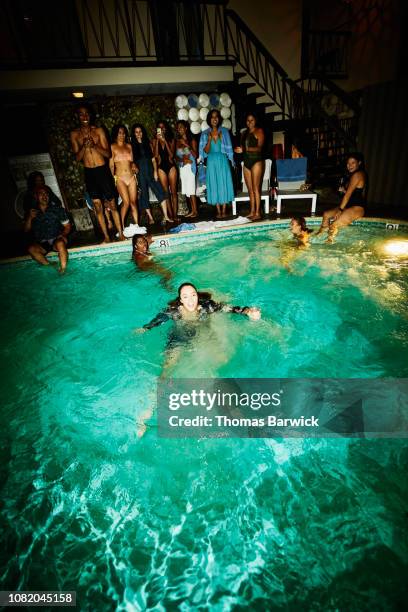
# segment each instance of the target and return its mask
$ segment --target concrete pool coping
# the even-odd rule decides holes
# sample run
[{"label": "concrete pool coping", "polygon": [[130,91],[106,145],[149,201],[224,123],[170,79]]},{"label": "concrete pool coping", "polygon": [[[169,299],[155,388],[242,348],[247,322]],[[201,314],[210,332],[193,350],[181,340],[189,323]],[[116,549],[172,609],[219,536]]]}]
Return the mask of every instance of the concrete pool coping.
[{"label": "concrete pool coping", "polygon": [[[290,218],[283,220],[270,220],[233,225],[225,227],[217,227],[200,230],[188,230],[184,232],[163,234],[154,236],[151,247],[153,252],[164,252],[171,244],[175,245],[193,243],[199,240],[224,238],[228,235],[238,235],[246,232],[253,233],[258,233],[275,228],[287,228],[290,222]],[[126,241],[69,248],[70,258],[78,258],[84,256],[98,256],[110,253],[119,253],[126,252],[130,253],[131,239],[127,239]],[[373,217],[356,220],[352,225],[372,226],[382,228],[388,231],[408,230],[408,222],[398,219]],[[0,264],[16,263],[31,260],[29,255],[0,260]],[[308,226],[318,226],[321,222],[321,217],[305,217]],[[51,252],[46,255],[53,258],[58,258],[57,252]]]}]

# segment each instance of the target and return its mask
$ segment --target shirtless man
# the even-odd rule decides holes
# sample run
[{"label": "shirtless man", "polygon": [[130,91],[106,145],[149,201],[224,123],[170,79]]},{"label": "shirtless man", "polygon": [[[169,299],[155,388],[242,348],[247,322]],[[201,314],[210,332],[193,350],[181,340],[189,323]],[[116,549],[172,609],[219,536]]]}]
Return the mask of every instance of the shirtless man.
[{"label": "shirtless man", "polygon": [[70,133],[72,149],[78,162],[83,162],[84,166],[85,182],[87,191],[92,199],[98,221],[104,237],[104,243],[110,242],[104,215],[103,205],[111,211],[114,223],[119,234],[119,239],[124,241],[120,219],[115,200],[115,189],[111,173],[105,160],[110,158],[110,148],[103,130],[90,124],[90,113],[87,106],[80,106],[77,111],[80,124],[79,128]]}]

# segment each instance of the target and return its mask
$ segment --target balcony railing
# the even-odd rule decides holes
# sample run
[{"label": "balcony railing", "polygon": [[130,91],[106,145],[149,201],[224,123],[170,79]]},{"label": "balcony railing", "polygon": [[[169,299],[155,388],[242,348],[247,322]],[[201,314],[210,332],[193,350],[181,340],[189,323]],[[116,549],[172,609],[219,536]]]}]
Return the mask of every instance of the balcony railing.
[{"label": "balcony railing", "polygon": [[[329,82],[317,78],[302,82],[293,82],[281,66],[236,13],[226,8],[226,2],[185,2],[174,0],[165,4],[155,0],[44,0],[38,2],[23,0],[1,0],[0,7],[1,30],[0,65],[4,68],[88,67],[93,66],[186,65],[230,62],[242,68],[279,109],[282,119],[308,119],[324,122],[337,131],[340,137],[352,144],[355,132],[354,127],[346,130],[339,120],[326,113],[315,93],[325,91],[340,96],[341,90]],[[343,91],[344,116],[353,117],[357,114],[351,99],[346,99]]]}]

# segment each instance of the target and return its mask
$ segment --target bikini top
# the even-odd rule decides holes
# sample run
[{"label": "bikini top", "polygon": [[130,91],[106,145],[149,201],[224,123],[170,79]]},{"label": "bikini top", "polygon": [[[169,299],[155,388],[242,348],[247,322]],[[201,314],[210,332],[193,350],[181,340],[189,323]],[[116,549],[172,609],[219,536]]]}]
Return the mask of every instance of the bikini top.
[{"label": "bikini top", "polygon": [[123,161],[127,161],[132,162],[133,160],[132,152],[128,150],[126,152],[122,153],[119,152],[113,153],[113,160],[119,162]]}]

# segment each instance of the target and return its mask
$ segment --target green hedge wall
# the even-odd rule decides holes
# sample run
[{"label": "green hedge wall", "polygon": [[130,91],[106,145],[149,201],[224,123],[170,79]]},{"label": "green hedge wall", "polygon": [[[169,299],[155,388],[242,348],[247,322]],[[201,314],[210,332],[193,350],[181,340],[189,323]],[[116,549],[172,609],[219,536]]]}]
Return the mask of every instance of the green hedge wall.
[{"label": "green hedge wall", "polygon": [[[70,132],[79,126],[75,110],[81,103],[76,104],[50,105],[47,111],[47,127],[50,153],[55,167],[59,183],[69,209],[82,207],[84,204],[83,200],[84,184],[82,163],[77,163],[71,150],[70,139]],[[139,123],[145,126],[149,137],[154,136],[156,121],[165,120],[174,128],[176,121],[176,116],[174,102],[175,96],[159,96],[144,96],[112,97],[94,100],[90,105],[94,113],[94,124],[105,128],[109,135],[114,125],[120,123],[126,125],[130,131],[132,124]]]}]

